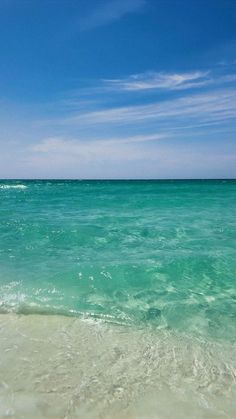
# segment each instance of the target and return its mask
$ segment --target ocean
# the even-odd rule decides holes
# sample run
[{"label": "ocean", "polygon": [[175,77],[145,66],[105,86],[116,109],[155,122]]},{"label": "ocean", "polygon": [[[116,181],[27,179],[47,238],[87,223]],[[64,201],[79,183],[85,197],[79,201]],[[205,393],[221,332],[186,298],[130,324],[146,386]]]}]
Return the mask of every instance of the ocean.
[{"label": "ocean", "polygon": [[5,180],[0,183],[0,417],[71,418],[232,418],[236,418],[236,180],[230,180],[95,180],[34,180]]}]

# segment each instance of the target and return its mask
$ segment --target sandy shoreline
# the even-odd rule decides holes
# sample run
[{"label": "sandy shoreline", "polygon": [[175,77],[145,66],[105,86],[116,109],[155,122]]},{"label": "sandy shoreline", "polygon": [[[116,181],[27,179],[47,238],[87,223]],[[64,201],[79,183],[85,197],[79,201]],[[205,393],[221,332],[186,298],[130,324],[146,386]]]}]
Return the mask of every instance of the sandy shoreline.
[{"label": "sandy shoreline", "polygon": [[20,315],[0,315],[0,418],[7,418],[162,418],[236,418],[236,346],[232,344],[210,343],[176,334],[169,331],[135,330],[121,326],[107,325],[103,323],[60,316]]}]

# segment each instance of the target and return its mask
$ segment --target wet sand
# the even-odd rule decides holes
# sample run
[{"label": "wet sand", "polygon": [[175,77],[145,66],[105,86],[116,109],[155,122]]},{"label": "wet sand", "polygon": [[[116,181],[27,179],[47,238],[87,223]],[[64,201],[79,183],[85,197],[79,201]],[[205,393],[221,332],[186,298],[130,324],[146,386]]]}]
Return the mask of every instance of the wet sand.
[{"label": "wet sand", "polygon": [[7,314],[0,317],[0,418],[107,418],[123,419],[146,418],[165,419],[236,418],[236,345],[231,343],[209,342],[179,334],[169,330],[137,329],[94,321],[60,316],[24,315]]}]

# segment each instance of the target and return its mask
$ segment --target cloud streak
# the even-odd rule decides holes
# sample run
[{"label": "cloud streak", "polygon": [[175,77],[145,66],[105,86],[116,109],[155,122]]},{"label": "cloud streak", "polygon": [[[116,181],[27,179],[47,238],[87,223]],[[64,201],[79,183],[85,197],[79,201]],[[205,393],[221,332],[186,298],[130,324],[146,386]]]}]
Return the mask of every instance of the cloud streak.
[{"label": "cloud streak", "polygon": [[[158,140],[164,137],[157,135],[153,135],[146,138],[144,136],[130,137],[119,139],[85,141],[82,139],[71,139],[55,137],[53,138],[47,138],[41,141],[27,151],[24,166],[36,174],[44,168],[44,177],[48,177],[52,176],[57,177],[62,173],[66,173],[66,177],[87,178],[150,178],[193,177],[193,173],[197,176],[200,168],[202,174],[206,177],[211,177],[214,172],[216,160],[220,170],[222,166],[225,173],[230,172],[235,165],[236,157],[235,153],[224,152],[224,154],[219,150],[211,156],[211,147],[203,144],[199,146],[195,143],[191,145],[178,143],[178,147],[173,148],[172,144],[167,141],[154,141],[154,136]],[[152,146],[145,147],[146,141],[151,142]],[[140,172],[140,167],[143,168]]]},{"label": "cloud streak", "polygon": [[122,138],[97,139],[85,140],[82,138],[72,139],[56,137],[48,138],[38,142],[33,146],[28,148],[26,154],[25,167],[32,167],[36,170],[43,167],[51,172],[70,168],[70,171],[78,173],[87,173],[87,177],[99,176],[100,171],[105,174],[113,171],[116,165],[116,169],[122,171],[123,165],[126,165],[126,174],[130,164],[135,164],[135,162],[142,162],[144,159],[149,160],[155,160],[156,156],[150,147],[146,146],[147,142],[153,143],[153,149],[156,149],[156,144],[166,136],[154,133],[150,135],[141,135]]},{"label": "cloud streak", "polygon": [[120,145],[139,144],[161,140],[167,137],[166,135],[162,134],[148,134],[146,135],[142,135],[132,136],[117,138],[116,137],[104,139],[99,139],[85,140],[81,138],[77,139],[68,139],[60,138],[56,137],[48,138],[38,143],[31,147],[31,151],[38,153],[61,152],[67,153],[68,152],[75,154],[81,154],[81,150],[90,150],[95,148],[103,151],[104,153],[104,148],[117,147],[118,149]]},{"label": "cloud streak", "polygon": [[149,122],[154,121],[160,123],[179,124],[185,122],[185,124],[194,121],[200,124],[222,123],[222,121],[228,121],[236,117],[236,89],[231,88],[229,89],[221,89],[211,92],[188,95],[177,99],[166,100],[145,105],[135,105],[105,109],[79,114],[65,119],[60,123],[67,124],[88,125],[108,124],[123,125]]},{"label": "cloud streak", "polygon": [[111,0],[104,3],[93,9],[91,13],[83,18],[79,22],[81,30],[91,30],[101,26],[107,25],[115,21],[119,20],[126,15],[132,13],[140,11],[146,4],[146,0],[127,0],[123,1],[119,0]]},{"label": "cloud streak", "polygon": [[115,79],[105,79],[102,81],[105,88],[109,88],[112,90],[131,92],[154,90],[176,91],[179,90],[194,89],[198,88],[231,83],[236,81],[236,74],[216,75],[209,71],[199,71],[180,73],[172,73],[148,71],[143,73],[131,75],[125,78]]},{"label": "cloud streak", "polygon": [[204,72],[198,71],[193,72],[181,73],[148,72],[132,75],[126,78],[120,79],[116,79],[104,80],[105,85],[109,86],[112,88],[127,91],[138,91],[154,89],[175,90],[187,89],[206,85],[211,81],[208,77],[209,71]]}]

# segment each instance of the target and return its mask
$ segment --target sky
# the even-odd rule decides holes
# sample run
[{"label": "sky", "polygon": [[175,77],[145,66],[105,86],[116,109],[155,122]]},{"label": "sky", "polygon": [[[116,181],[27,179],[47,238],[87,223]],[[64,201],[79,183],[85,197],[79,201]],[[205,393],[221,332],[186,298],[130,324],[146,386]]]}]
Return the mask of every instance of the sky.
[{"label": "sky", "polygon": [[236,0],[0,0],[0,178],[76,178],[80,179],[147,178],[167,179],[186,178],[236,178]]}]

